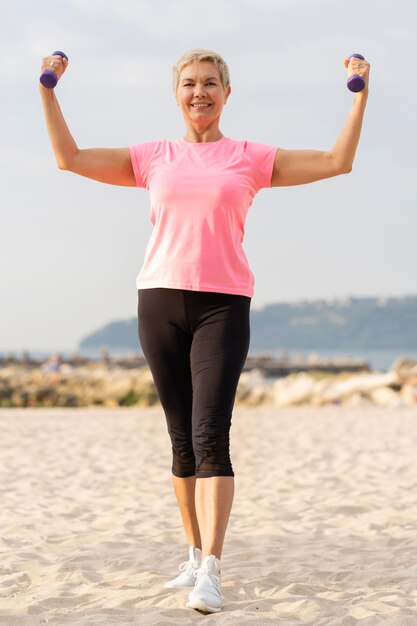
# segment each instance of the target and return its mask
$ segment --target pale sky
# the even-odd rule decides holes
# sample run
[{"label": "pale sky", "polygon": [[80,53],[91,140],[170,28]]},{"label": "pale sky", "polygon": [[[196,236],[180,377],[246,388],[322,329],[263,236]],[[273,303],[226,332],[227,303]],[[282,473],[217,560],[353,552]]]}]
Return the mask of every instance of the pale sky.
[{"label": "pale sky", "polygon": [[261,190],[248,213],[244,248],[256,280],[252,308],[275,302],[356,296],[397,296],[417,294],[417,208],[415,147],[417,136],[417,93],[415,76],[417,5],[415,0],[349,0],[213,0],[206,2],[183,0],[39,0],[35,1],[1,0],[0,38],[1,62],[1,166],[0,350],[74,350],[80,339],[108,322],[135,317],[137,298],[135,282],[152,228],[149,219],[149,199],[146,190],[105,185],[57,169],[45,129],[37,85],[41,57],[59,48],[67,53],[71,63],[56,92],[72,134],[80,147],[117,147],[165,138],[175,139],[183,135],[183,123],[171,91],[171,66],[185,51],[197,47],[213,48],[225,57],[231,69],[232,94],[224,111],[221,130],[228,137],[268,143],[290,149],[329,149],[335,143],[354,98],[347,89],[343,58],[358,51],[371,61],[370,92],[361,140],[352,174],[304,186]]}]

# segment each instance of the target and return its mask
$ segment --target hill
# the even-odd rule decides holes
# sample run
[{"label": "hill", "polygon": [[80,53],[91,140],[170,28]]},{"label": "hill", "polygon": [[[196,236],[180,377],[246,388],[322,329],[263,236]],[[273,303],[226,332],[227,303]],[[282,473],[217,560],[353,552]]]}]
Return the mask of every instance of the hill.
[{"label": "hill", "polygon": [[[417,295],[391,298],[360,298],[352,297],[330,300],[319,300],[269,304],[260,309],[251,309],[251,351],[255,352],[285,349],[305,349],[382,350],[417,350]],[[137,351],[140,347],[137,335],[137,319],[114,321],[82,339],[79,345],[81,351],[96,351],[105,345],[111,352],[122,352]]]}]

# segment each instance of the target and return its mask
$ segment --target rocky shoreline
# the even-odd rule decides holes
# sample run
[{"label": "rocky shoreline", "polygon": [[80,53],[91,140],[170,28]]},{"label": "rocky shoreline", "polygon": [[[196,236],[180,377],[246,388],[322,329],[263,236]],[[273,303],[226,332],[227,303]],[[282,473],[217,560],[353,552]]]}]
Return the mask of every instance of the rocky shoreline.
[{"label": "rocky shoreline", "polygon": [[[42,364],[28,361],[3,362],[0,366],[0,408],[45,407],[73,407],[102,406],[112,408],[123,406],[136,406],[143,407],[157,405],[159,401],[150,371],[144,362],[120,361],[109,359],[99,361],[77,360],[61,363],[58,356],[54,356]],[[397,359],[387,372],[345,371],[333,373],[318,370],[300,371],[277,377],[267,376],[264,370],[255,367],[242,372],[236,396],[236,406],[266,406],[287,407],[301,405],[323,406],[331,404],[335,405],[358,406],[374,405],[388,407],[417,406],[417,361],[403,357]]]}]

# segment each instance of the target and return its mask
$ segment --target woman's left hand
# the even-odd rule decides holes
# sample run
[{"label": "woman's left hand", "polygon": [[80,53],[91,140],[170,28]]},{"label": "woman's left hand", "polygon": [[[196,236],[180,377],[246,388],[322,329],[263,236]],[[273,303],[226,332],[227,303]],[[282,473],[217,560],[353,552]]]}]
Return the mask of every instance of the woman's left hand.
[{"label": "woman's left hand", "polygon": [[365,82],[365,86],[363,90],[359,93],[367,92],[368,90],[369,79],[370,63],[366,60],[359,59],[355,57],[350,58],[352,59],[344,59],[344,65],[347,70],[348,78],[354,74],[359,75],[363,78]]}]

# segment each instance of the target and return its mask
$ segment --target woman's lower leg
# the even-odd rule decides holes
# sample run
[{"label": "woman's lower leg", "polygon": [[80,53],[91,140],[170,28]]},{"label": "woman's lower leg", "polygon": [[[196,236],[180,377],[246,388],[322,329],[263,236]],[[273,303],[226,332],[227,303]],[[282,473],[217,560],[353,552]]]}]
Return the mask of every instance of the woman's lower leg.
[{"label": "woman's lower leg", "polygon": [[196,514],[195,497],[196,476],[182,478],[172,475],[172,480],[177,501],[179,506],[186,537],[190,546],[194,546],[201,549],[202,547],[199,525]]},{"label": "woman's lower leg", "polygon": [[207,478],[200,478],[196,480],[195,495],[195,506],[202,543],[202,554],[203,558],[213,554],[220,560],[226,531],[234,496],[234,476],[217,476]]}]

